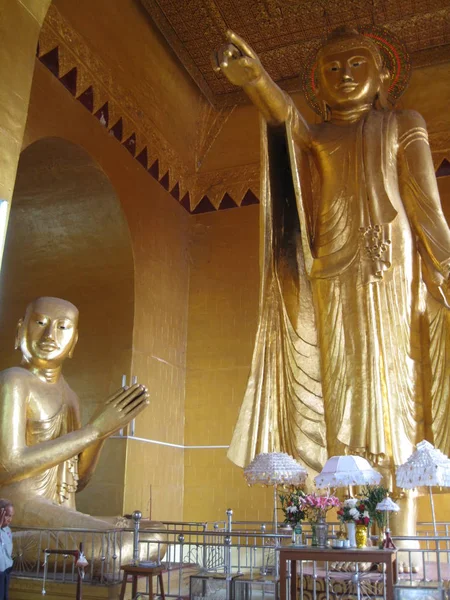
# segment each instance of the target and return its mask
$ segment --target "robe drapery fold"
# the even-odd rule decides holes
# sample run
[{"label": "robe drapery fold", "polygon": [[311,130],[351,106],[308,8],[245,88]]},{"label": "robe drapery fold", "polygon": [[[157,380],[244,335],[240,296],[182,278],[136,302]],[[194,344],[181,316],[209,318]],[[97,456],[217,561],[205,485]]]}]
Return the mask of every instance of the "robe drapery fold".
[{"label": "robe drapery fold", "polygon": [[[36,495],[46,498],[57,504],[63,504],[68,507],[75,508],[75,495],[78,483],[78,456],[73,457],[43,471],[34,477],[33,484]],[[50,418],[42,420],[29,420],[28,424],[26,441],[28,446],[32,446],[56,439],[75,430],[71,411],[66,404],[63,404],[58,412]]]},{"label": "robe drapery fold", "polygon": [[[241,466],[248,464],[256,454],[263,452],[284,451],[301,460],[313,471],[319,470],[326,459],[326,435],[320,375],[320,363],[311,287],[306,275],[300,240],[301,235],[285,128],[270,131],[263,123],[261,147],[262,162],[261,245],[261,280],[259,306],[259,320],[248,386],[228,454],[231,460]],[[303,230],[304,240],[308,244],[306,231]]]}]

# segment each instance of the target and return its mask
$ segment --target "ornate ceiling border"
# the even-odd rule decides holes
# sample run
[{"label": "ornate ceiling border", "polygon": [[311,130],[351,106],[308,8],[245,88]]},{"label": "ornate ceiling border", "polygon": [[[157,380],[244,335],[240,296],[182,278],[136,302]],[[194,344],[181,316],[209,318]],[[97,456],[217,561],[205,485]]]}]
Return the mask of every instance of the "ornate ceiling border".
[{"label": "ornate ceiling border", "polygon": [[214,141],[234,109],[217,110],[205,102],[199,116],[198,135],[194,148],[195,168],[189,168],[173,148],[151,122],[142,118],[142,111],[133,98],[130,92],[117,82],[105,63],[87,47],[83,39],[62,16],[56,7],[52,5],[42,28],[36,56],[81,104],[87,108],[108,131],[188,212],[195,214],[258,203],[259,175],[255,175],[258,166],[253,164],[247,172],[253,175],[244,183],[241,178],[236,178],[234,169],[219,172],[201,173],[201,166]]}]

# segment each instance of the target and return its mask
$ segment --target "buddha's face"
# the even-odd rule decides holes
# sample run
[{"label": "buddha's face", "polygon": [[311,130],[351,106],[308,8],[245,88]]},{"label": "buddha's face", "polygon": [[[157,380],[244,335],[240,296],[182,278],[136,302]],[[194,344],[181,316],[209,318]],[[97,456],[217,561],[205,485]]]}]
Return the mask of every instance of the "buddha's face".
[{"label": "buddha's face", "polygon": [[318,97],[324,101],[332,111],[336,110],[345,111],[369,104],[373,104],[381,85],[382,79],[381,71],[376,62],[373,53],[365,47],[350,47],[344,50],[331,47],[324,51],[319,61],[318,68]]},{"label": "buddha's face", "polygon": [[59,367],[67,357],[71,356],[77,340],[78,311],[73,304],[57,298],[44,297],[36,300],[27,308],[25,319],[19,321],[18,342],[24,358],[26,362],[38,367],[45,368]]}]

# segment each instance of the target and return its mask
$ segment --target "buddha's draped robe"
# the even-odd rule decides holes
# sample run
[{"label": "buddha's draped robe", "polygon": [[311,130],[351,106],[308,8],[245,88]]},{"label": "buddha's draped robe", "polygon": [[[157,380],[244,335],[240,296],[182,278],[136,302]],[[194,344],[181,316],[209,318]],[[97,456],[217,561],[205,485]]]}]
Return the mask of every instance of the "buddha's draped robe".
[{"label": "buddha's draped robe", "polygon": [[[38,495],[48,499],[57,504],[63,504],[71,508],[75,508],[75,496],[78,480],[78,456],[74,457],[44,471],[32,479],[33,491]],[[27,420],[26,440],[27,446],[31,446],[60,437],[75,430],[73,415],[68,405],[64,403],[55,415],[43,420]],[[64,381],[63,390],[68,386]]]},{"label": "buddha's draped robe", "polygon": [[[445,221],[442,211],[435,211],[409,172],[407,181],[398,164],[398,155],[408,144],[428,144],[425,127],[414,127],[399,135],[397,112],[371,110],[362,120],[345,126],[328,123],[312,127],[310,149],[302,149],[296,140],[298,114],[294,108],[286,125],[276,129],[263,125],[261,216],[262,226],[262,268],[258,328],[248,386],[228,454],[232,461],[244,467],[260,452],[285,451],[302,460],[313,472],[320,471],[328,455],[359,454],[389,468],[404,462],[412,452],[415,444],[427,436],[446,452],[450,450],[448,427],[450,366],[446,358],[449,347],[449,310],[428,295],[423,280],[417,238],[424,240],[421,249],[442,265],[450,258],[450,245],[437,240],[433,230],[435,220]],[[400,195],[403,189],[408,195],[408,207]]]}]

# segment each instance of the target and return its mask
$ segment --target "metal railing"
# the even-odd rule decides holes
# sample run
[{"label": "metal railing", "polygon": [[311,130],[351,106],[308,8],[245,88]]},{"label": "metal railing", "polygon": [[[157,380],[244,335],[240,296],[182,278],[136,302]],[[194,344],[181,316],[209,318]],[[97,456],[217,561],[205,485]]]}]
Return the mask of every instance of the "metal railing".
[{"label": "metal railing", "polygon": [[[108,530],[15,528],[13,535],[15,560],[13,569],[16,576],[43,579],[44,549],[75,549],[82,543],[89,565],[86,569],[84,585],[118,583],[121,578],[123,536],[135,536],[134,560],[154,561],[164,566],[164,584],[166,597],[207,597],[214,587],[214,596],[229,600],[233,591],[248,598],[252,589],[258,589],[263,596],[268,593],[275,594],[278,580],[278,547],[291,544],[291,535],[281,528],[275,536],[271,523],[232,521],[232,512],[228,511],[226,520],[212,522],[165,522],[160,530],[141,528],[137,528]],[[397,566],[399,582],[411,585],[428,585],[432,582],[445,589],[450,579],[450,523],[438,523],[439,536],[431,535],[432,524],[419,523],[417,537],[393,537],[399,548]],[[383,579],[383,571],[365,570],[359,565],[347,566],[348,570],[335,570],[337,566],[330,563],[324,565],[315,561],[302,564],[299,585],[310,592],[312,598],[316,597],[318,580],[327,598],[335,597],[337,582],[342,588],[343,582],[355,588],[355,597],[364,597],[369,588],[381,593],[379,586]],[[47,581],[76,583],[78,573],[73,559],[70,555],[56,554],[48,558]],[[329,523],[329,539],[335,537],[340,524]],[[307,538],[312,537],[307,523],[304,528]],[[157,533],[160,537],[159,542],[153,539]],[[140,594],[148,594],[146,587]]]}]

